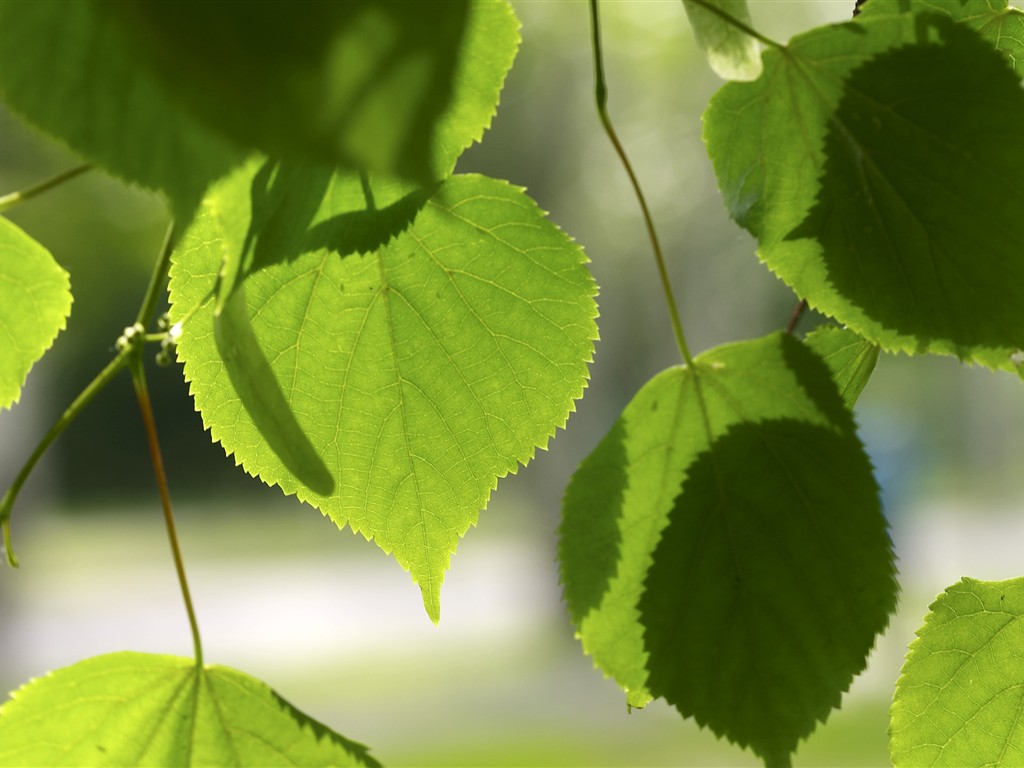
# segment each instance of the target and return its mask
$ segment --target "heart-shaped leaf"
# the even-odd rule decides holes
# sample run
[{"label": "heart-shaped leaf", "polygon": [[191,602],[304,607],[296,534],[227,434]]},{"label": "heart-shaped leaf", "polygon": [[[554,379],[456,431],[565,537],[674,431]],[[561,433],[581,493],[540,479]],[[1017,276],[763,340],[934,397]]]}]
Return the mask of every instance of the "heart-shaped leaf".
[{"label": "heart-shaped leaf", "polygon": [[[531,458],[564,423],[584,388],[596,330],[595,287],[581,250],[547,220],[528,197],[506,183],[476,176],[455,176],[431,189],[412,191],[392,184],[267,163],[238,171],[214,189],[176,251],[171,272],[172,321],[184,323],[178,350],[197,405],[213,437],[251,474],[307,502],[391,552],[421,587],[429,616],[437,621],[442,577],[459,538],[475,522],[497,480]],[[213,301],[221,264],[233,257],[244,276],[218,316]]]},{"label": "heart-shaped leaf", "polygon": [[566,600],[586,652],[625,689],[632,706],[659,695],[718,734],[754,750],[769,763],[782,763],[838,702],[855,674],[862,670],[877,633],[885,627],[896,600],[893,554],[870,465],[828,368],[809,348],[787,335],[719,347],[697,357],[693,366],[667,369],[645,385],[595,451],[581,464],[566,493],[560,550]]},{"label": "heart-shaped leaf", "polygon": [[[1006,57],[969,26],[916,0],[897,4],[909,12],[872,11],[870,2],[857,22],[819,28],[796,38],[784,50],[766,51],[764,74],[754,83],[729,83],[714,97],[705,116],[705,138],[731,215],[759,239],[759,254],[766,264],[814,307],[888,350],[950,354],[997,368],[1015,369],[1016,353],[1024,347],[1024,266],[1019,244],[1024,241],[1024,191],[1015,181],[1024,171],[1024,92]],[[985,29],[983,21],[973,16],[972,25]]]}]

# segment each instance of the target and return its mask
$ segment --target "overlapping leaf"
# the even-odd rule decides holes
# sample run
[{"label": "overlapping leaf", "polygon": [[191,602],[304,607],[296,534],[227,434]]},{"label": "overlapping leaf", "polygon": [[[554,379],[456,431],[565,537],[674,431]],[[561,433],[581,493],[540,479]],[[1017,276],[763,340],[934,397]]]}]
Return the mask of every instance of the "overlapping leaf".
[{"label": "overlapping leaf", "polygon": [[[595,287],[580,249],[555,227],[521,191],[501,181],[461,175],[422,192],[316,170],[266,165],[238,171],[213,190],[175,255],[171,275],[172,320],[184,322],[179,351],[197,405],[212,435],[248,472],[308,502],[392,552],[421,587],[429,616],[438,620],[440,584],[451,552],[486,502],[497,480],[530,458],[564,422],[584,387],[596,329]],[[213,295],[225,258],[236,258],[244,277],[216,317]]]},{"label": "overlapping leaf", "polygon": [[137,58],[150,64],[160,83],[204,120],[245,146],[254,146],[271,156],[394,173],[425,182],[450,174],[456,158],[490,124],[502,85],[518,46],[518,23],[507,2],[425,1],[415,3],[372,0],[338,3],[308,3],[297,9],[293,2],[213,3],[192,0],[174,3],[105,2],[101,6],[128,28]]},{"label": "overlapping leaf", "polygon": [[879,355],[878,348],[847,329],[830,326],[823,326],[809,333],[805,339],[805,344],[824,360],[830,371],[833,379],[848,409],[852,410],[875,368]]},{"label": "overlapping leaf", "polygon": [[89,0],[67,0],[63,2],[0,2],[0,94],[9,106],[42,129],[66,142],[71,148],[124,179],[167,192],[185,214],[197,203],[209,182],[225,173],[244,156],[239,150],[182,111],[143,66],[139,66],[120,27],[99,10],[100,4]]},{"label": "overlapping leaf", "polygon": [[1024,762],[1024,706],[1021,695],[1024,684],[1024,578],[1000,582],[986,582],[965,578],[947,589],[933,604],[911,647],[891,706],[890,751],[894,766],[985,766],[1018,765]]},{"label": "overlapping leaf", "polygon": [[[1024,346],[1024,260],[1019,257],[1024,237],[1024,191],[1015,181],[1024,171],[1024,93],[1006,58],[970,27],[994,34],[977,12],[963,25],[928,5],[914,0],[872,10],[869,2],[858,21],[814,30],[793,40],[786,49],[766,52],[764,74],[754,83],[729,83],[714,97],[705,117],[705,137],[726,202],[734,218],[759,238],[761,259],[812,305],[887,350],[952,354],[990,366],[1013,369],[1014,354]],[[1002,37],[1020,16],[993,9]]]},{"label": "overlapping leaf", "polygon": [[637,394],[608,435],[576,472],[566,494],[560,549],[565,596],[586,652],[626,690],[629,703],[639,706],[652,696],[664,697],[686,715],[773,762],[785,762],[798,743],[835,707],[855,674],[862,670],[876,634],[884,628],[896,599],[893,557],[870,466],[827,366],[804,345],[784,334],[714,349],[698,357],[693,368],[672,368],[656,376]]},{"label": "overlapping leaf", "polygon": [[6,408],[18,401],[22,387],[31,367],[52,344],[59,331],[63,329],[71,308],[72,299],[68,276],[46,249],[5,218],[0,217],[0,408]]},{"label": "overlapping leaf", "polygon": [[312,3],[301,9],[285,2],[183,3],[133,3],[68,0],[58,3],[0,2],[0,95],[24,117],[122,178],[167,192],[181,216],[189,216],[208,185],[240,162],[255,145],[287,157],[316,158],[334,164],[400,174],[426,181],[450,174],[458,155],[490,125],[504,80],[518,46],[518,22],[506,2],[356,3]]},{"label": "overlapping leaf", "polygon": [[[712,69],[722,78],[732,80],[754,80],[760,75],[762,68],[757,41],[714,12],[691,0],[684,0],[684,7],[698,43]],[[719,8],[722,12],[747,25],[751,22],[746,0],[707,0],[708,4]]]},{"label": "overlapping leaf", "polygon": [[378,766],[364,746],[351,742],[295,709],[265,684],[239,671],[219,666],[197,667],[193,660],[179,657],[125,652],[91,658],[52,673],[21,688],[0,709],[0,766],[182,766],[205,765],[230,766]]}]

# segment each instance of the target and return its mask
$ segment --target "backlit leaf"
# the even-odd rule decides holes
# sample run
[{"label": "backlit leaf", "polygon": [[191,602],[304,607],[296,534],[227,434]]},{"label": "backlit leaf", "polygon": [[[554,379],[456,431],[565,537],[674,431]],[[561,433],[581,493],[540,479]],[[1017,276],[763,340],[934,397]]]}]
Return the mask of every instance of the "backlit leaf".
[{"label": "backlit leaf", "polygon": [[754,83],[729,83],[714,97],[705,116],[705,136],[731,216],[758,237],[760,258],[814,307],[887,350],[949,354],[997,368],[1015,369],[1012,358],[1024,345],[1024,265],[1019,244],[1024,241],[1024,189],[1016,181],[1024,171],[1024,91],[1006,59],[972,29],[914,0],[899,5],[916,13],[871,13],[871,1],[858,21],[816,29],[794,39],[784,51],[766,51],[764,74]]},{"label": "backlit leaf", "polygon": [[[184,323],[178,350],[197,405],[213,437],[251,474],[307,502],[391,552],[421,587],[428,614],[437,621],[442,577],[459,538],[476,520],[497,480],[531,458],[565,422],[584,386],[596,331],[595,287],[581,250],[545,218],[528,197],[506,183],[476,176],[457,176],[424,191],[376,181],[364,186],[357,177],[269,164],[244,168],[214,188],[175,254],[171,274],[172,321]],[[222,260],[235,252],[245,277],[217,317],[212,296]]]},{"label": "backlit leaf", "polygon": [[32,366],[52,344],[56,336],[65,326],[72,302],[68,276],[46,249],[5,218],[0,217],[0,408],[6,408],[18,401],[22,387]]},{"label": "backlit leaf", "polygon": [[803,342],[823,359],[830,369],[832,376],[847,407],[852,410],[875,368],[879,354],[879,348],[850,331],[833,326],[822,326],[808,334]]},{"label": "backlit leaf", "polygon": [[294,708],[265,684],[237,670],[214,665],[198,668],[191,658],[124,652],[91,658],[28,683],[0,708],[0,766],[323,766],[378,766],[365,747],[345,739]]},{"label": "backlit leaf", "polygon": [[981,766],[1020,765],[1024,760],[1024,705],[1021,694],[1024,687],[1024,578],[998,582],[986,582],[965,578],[947,589],[930,607],[930,611],[909,650],[891,707],[890,751],[894,766]]},{"label": "backlit leaf", "polygon": [[498,96],[518,46],[518,21],[505,1],[423,0],[414,3],[379,0],[296,4],[277,0],[243,3],[211,3],[199,0],[170,3],[104,2],[101,7],[129,30],[136,57],[150,65],[160,84],[209,124],[241,144],[287,160],[313,162],[402,175],[425,183],[449,174],[459,154],[481,135],[493,117]]},{"label": "backlit leaf", "polygon": [[[759,47],[756,40],[711,11],[690,0],[683,0],[686,13],[697,40],[709,64],[716,74],[727,80],[755,80],[762,71]],[[725,13],[749,26],[751,22],[746,0],[708,0],[709,4],[716,6]]]},{"label": "backlit leaf", "polygon": [[586,652],[626,690],[628,703],[641,704],[650,696],[663,697],[697,722],[758,753],[769,763],[785,763],[796,747],[838,703],[894,609],[896,594],[892,551],[871,468],[827,367],[806,347],[788,335],[778,334],[759,340],[724,346],[699,355],[693,366],[662,371],[637,394],[608,435],[575,473],[566,495],[560,549],[565,596]]}]

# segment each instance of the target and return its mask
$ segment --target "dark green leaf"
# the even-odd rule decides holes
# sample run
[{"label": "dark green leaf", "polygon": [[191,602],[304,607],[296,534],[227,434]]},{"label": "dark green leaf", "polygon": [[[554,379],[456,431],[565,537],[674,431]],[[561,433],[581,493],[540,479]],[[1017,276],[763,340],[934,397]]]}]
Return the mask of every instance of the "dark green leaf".
[{"label": "dark green leaf", "polygon": [[806,345],[819,355],[829,367],[833,378],[847,407],[852,410],[875,368],[879,354],[879,348],[850,331],[833,326],[823,326],[809,333],[804,340]]},{"label": "dark green leaf", "polygon": [[1024,263],[1019,251],[1024,238],[1024,189],[1016,181],[1024,172],[1024,92],[1005,58],[970,28],[913,0],[903,5],[917,13],[871,15],[869,2],[862,21],[821,28],[795,38],[785,51],[767,51],[764,75],[755,83],[729,83],[714,97],[706,115],[705,135],[725,199],[733,217],[759,238],[761,259],[813,306],[887,350],[952,354],[993,367],[1014,369],[1013,357],[1024,345]]},{"label": "dark green leaf", "polygon": [[32,366],[53,343],[56,336],[65,326],[72,302],[68,276],[46,249],[5,218],[0,217],[0,409],[9,407],[19,399],[22,387]]},{"label": "dark green leaf", "polygon": [[1024,764],[1024,706],[1021,694],[1024,683],[1024,578],[998,582],[986,582],[965,578],[947,589],[933,604],[911,647],[891,706],[890,751],[894,766],[1008,766]]},{"label": "dark green leaf", "polygon": [[518,46],[518,23],[507,2],[471,2],[464,0],[301,2],[274,0],[222,3],[188,0],[171,3],[142,3],[120,0],[102,3],[102,8],[125,25],[135,43],[134,54],[149,64],[162,85],[208,123],[240,143],[280,158],[400,174],[424,183],[450,174],[458,155],[490,125],[500,91]]},{"label": "dark green leaf", "polygon": [[365,747],[345,739],[294,708],[263,683],[243,673],[222,666],[197,667],[193,659],[125,652],[91,658],[33,681],[14,693],[12,698],[0,708],[0,765],[7,766],[258,766],[378,766]]},{"label": "dark green leaf", "polygon": [[100,5],[90,0],[65,0],[61,2],[22,2],[7,0],[0,2],[0,93],[9,106],[34,124],[66,142],[72,148],[122,178],[168,192],[181,214],[186,215],[197,203],[209,182],[227,172],[243,156],[241,152],[179,110],[152,76],[137,63],[120,27],[98,10]]},{"label": "dark green leaf", "polygon": [[[358,177],[267,163],[243,168],[213,189],[175,254],[170,283],[172,321],[184,323],[178,350],[198,408],[212,435],[251,474],[307,502],[391,552],[421,587],[428,613],[437,621],[441,583],[456,542],[477,519],[498,479],[529,460],[566,420],[584,387],[596,332],[595,287],[582,253],[518,188],[478,176],[457,176],[424,191],[378,181],[364,185]],[[213,298],[222,261],[236,253],[243,278],[217,318]]]},{"label": "dark green leaf", "polygon": [[638,705],[651,695],[664,697],[683,713],[772,762],[785,762],[797,743],[825,718],[865,663],[876,634],[884,628],[896,600],[893,555],[870,466],[828,368],[799,341],[782,334],[718,348],[698,356],[693,368],[673,368],[658,375],[638,393],[607,437],[579,468],[566,495],[560,552],[567,601],[587,653],[626,690],[629,703]]}]

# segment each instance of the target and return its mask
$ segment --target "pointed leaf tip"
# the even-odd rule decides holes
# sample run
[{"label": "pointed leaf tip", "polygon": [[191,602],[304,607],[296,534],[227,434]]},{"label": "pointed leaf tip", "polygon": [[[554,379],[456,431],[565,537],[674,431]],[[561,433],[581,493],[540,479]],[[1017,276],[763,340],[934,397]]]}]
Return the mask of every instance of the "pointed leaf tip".
[{"label": "pointed leaf tip", "polygon": [[[251,474],[297,497],[374,541],[406,568],[423,592],[425,609],[433,622],[439,619],[440,584],[457,544],[485,507],[497,480],[528,461],[567,418],[585,386],[596,333],[596,289],[581,248],[544,217],[532,200],[509,184],[478,176],[456,176],[426,190],[371,178],[371,201],[360,178],[313,168],[281,167],[267,184],[255,183],[265,167],[254,161],[215,187],[173,256],[170,285],[172,322],[189,318],[177,348],[197,406],[213,436]],[[218,319],[210,296],[226,255],[251,248],[252,255]]]}]

